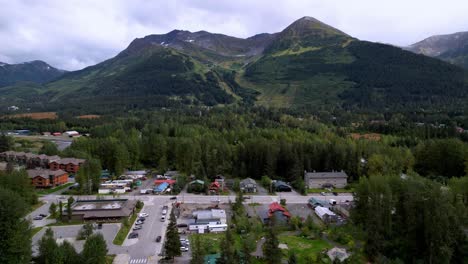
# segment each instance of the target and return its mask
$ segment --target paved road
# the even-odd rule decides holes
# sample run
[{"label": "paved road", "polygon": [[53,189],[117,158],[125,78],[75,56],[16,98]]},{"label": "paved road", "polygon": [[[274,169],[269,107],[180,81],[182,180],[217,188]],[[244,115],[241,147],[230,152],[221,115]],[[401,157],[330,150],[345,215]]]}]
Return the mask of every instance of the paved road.
[{"label": "paved road", "polygon": [[[159,196],[153,196],[148,198],[142,211],[143,212],[149,214],[143,226],[143,229],[136,231],[139,235],[139,238],[135,239],[126,239],[122,247],[116,248],[113,254],[124,253],[123,249],[134,259],[148,258],[156,256],[161,252],[162,246],[162,241],[164,241],[165,236],[165,232],[168,222],[167,218],[164,222],[160,221],[162,208],[165,204],[171,208],[171,203],[168,197]],[[162,238],[161,242],[156,242],[156,237],[160,235]]]}]

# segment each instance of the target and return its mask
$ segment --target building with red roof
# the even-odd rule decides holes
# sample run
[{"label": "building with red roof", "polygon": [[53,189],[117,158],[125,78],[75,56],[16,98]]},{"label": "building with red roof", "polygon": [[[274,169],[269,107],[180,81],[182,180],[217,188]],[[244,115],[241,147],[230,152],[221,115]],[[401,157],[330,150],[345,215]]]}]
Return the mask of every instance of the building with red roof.
[{"label": "building with red roof", "polygon": [[168,179],[167,180],[159,179],[154,181],[154,185],[159,185],[163,183],[166,183],[170,185],[174,185],[176,182],[176,180],[172,180]]}]

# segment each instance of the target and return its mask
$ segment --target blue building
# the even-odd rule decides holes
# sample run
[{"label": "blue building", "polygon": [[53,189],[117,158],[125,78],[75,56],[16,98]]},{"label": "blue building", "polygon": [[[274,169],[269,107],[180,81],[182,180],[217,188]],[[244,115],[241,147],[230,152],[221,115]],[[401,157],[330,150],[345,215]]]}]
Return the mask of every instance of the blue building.
[{"label": "blue building", "polygon": [[164,192],[169,186],[170,185],[166,182],[164,182],[154,187],[153,192],[156,194],[160,194]]}]

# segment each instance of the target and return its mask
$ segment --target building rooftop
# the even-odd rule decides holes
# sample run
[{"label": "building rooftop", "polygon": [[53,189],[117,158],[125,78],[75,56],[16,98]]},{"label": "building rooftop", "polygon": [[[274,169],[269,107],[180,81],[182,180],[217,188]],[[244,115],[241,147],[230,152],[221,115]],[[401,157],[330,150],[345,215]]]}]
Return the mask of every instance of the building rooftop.
[{"label": "building rooftop", "polygon": [[62,170],[56,170],[38,169],[29,169],[31,170],[27,170],[27,173],[29,178],[33,178],[38,176],[43,178],[48,179],[50,175],[56,176],[60,176],[61,175],[66,174],[66,172]]},{"label": "building rooftop", "polygon": [[105,199],[103,200],[80,200],[76,201],[72,206],[72,215],[83,215],[83,219],[94,218],[107,218],[126,217],[130,215],[133,211],[136,205],[136,200],[118,199]]},{"label": "building rooftop", "polygon": [[337,178],[348,178],[348,176],[344,171],[320,172],[307,172],[306,170],[305,175],[305,177],[308,179],[318,179]]}]

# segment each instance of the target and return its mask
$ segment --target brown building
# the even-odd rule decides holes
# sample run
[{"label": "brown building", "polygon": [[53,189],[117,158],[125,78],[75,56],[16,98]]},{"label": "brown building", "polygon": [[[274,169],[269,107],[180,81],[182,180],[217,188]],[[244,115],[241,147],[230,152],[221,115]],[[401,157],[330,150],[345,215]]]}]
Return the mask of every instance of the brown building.
[{"label": "brown building", "polygon": [[[123,218],[130,217],[135,211],[136,204],[137,200],[119,199],[105,199],[101,200],[79,200],[75,201],[72,205],[72,212],[71,219],[83,221],[83,220],[104,221],[119,221]],[[62,215],[66,218],[66,212]]]},{"label": "brown building", "polygon": [[63,170],[69,173],[75,173],[79,170],[80,166],[86,161],[84,159],[68,158],[63,158],[58,160],[54,160],[49,163],[49,168],[52,170]]},{"label": "brown building", "polygon": [[79,169],[79,168],[85,161],[84,159],[68,158],[61,158],[58,156],[50,156],[42,154],[38,155],[31,153],[19,152],[11,151],[8,151],[0,153],[0,161],[12,162],[21,166],[24,166],[31,169],[40,167],[41,168],[55,170],[63,170],[69,173],[76,173]]},{"label": "brown building", "polygon": [[30,169],[32,170],[27,170],[28,175],[31,180],[32,184],[37,188],[46,188],[58,186],[64,184],[68,182],[68,173],[62,170],[57,170],[37,169]]}]

